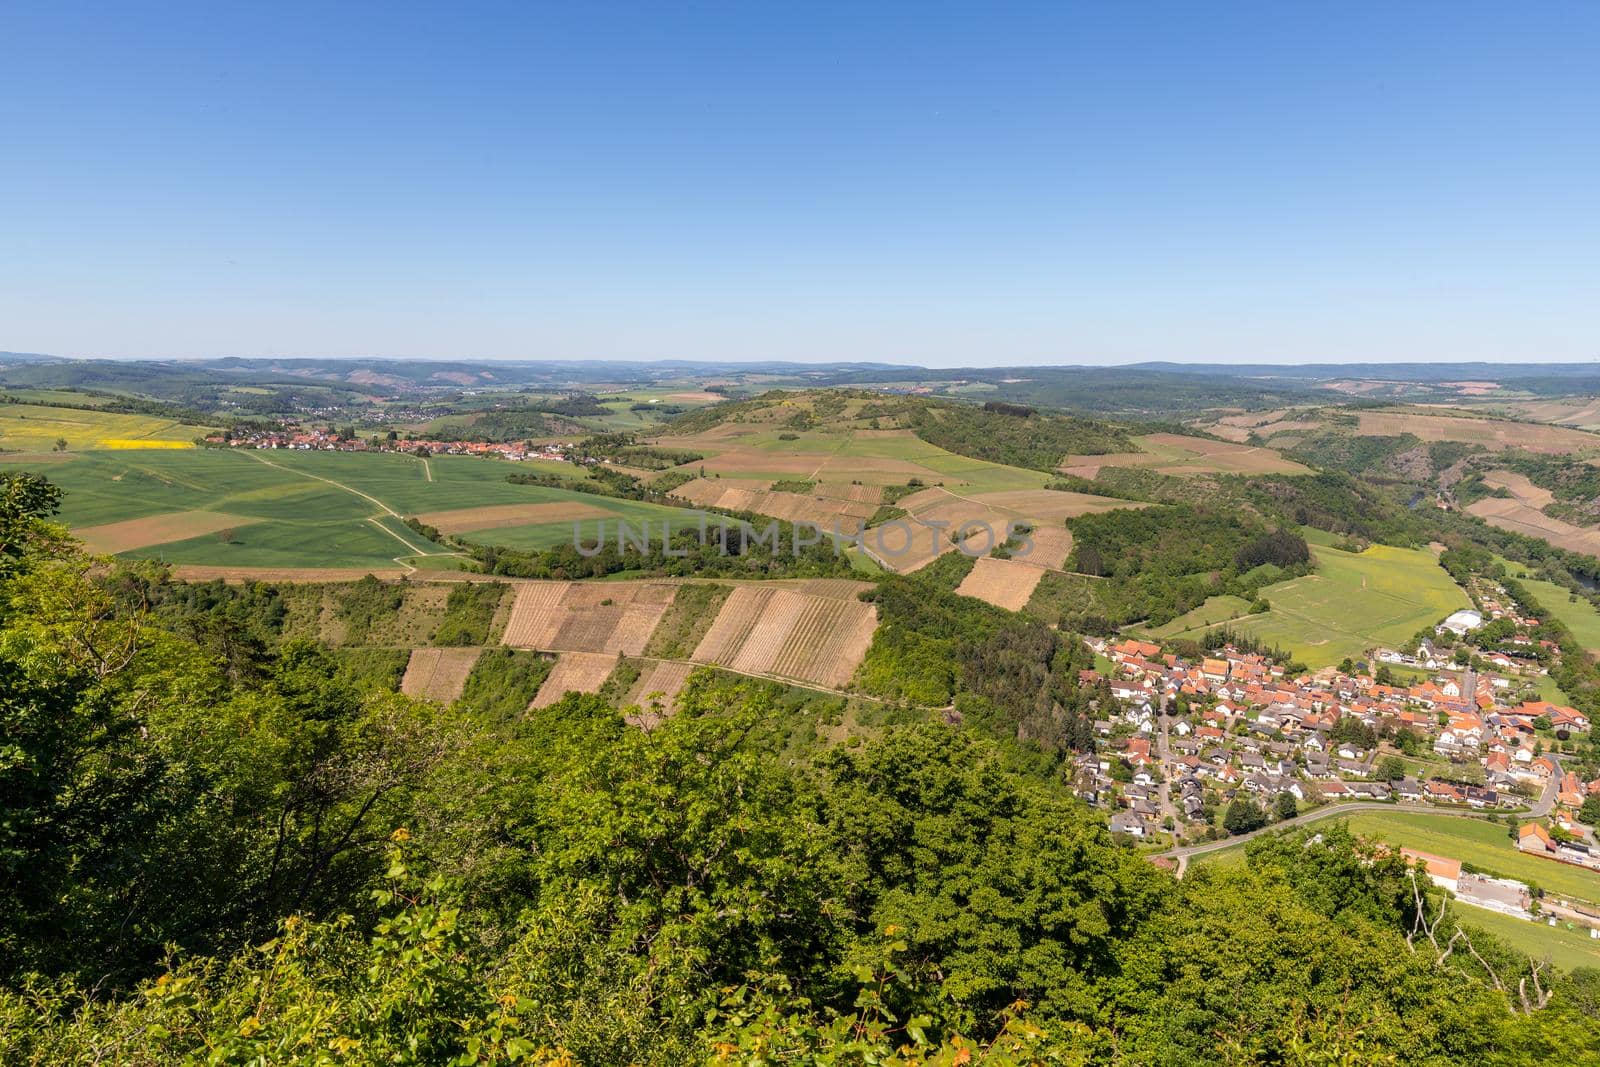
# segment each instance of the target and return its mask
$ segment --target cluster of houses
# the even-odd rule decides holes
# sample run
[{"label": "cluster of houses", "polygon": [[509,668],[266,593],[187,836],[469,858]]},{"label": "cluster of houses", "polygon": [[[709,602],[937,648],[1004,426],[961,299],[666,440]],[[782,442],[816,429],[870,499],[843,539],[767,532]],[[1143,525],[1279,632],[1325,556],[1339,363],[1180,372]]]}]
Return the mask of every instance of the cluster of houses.
[{"label": "cluster of houses", "polygon": [[574,445],[566,443],[498,442],[483,442],[372,438],[362,439],[327,431],[282,428],[269,430],[234,431],[227,435],[214,435],[205,439],[207,444],[221,447],[352,452],[396,452],[410,454],[492,456],[514,461],[537,460],[575,461],[571,455]]},{"label": "cluster of houses", "polygon": [[[1369,675],[1328,670],[1294,678],[1267,657],[1229,647],[1192,662],[1147,641],[1091,639],[1091,647],[1110,662],[1110,687],[1120,709],[1096,724],[1100,750],[1079,758],[1075,783],[1081,797],[1112,810],[1112,829],[1142,838],[1201,818],[1205,808],[1245,795],[1266,806],[1287,793],[1300,802],[1389,799],[1492,810],[1520,806],[1543,793],[1559,765],[1543,752],[1538,731],[1588,731],[1588,718],[1574,709],[1538,700],[1511,705],[1507,681],[1487,672],[1461,676],[1476,679],[1469,693],[1449,674],[1410,685],[1382,684]],[[1412,752],[1432,751],[1441,773],[1424,778],[1380,776],[1375,740],[1407,731]],[[1600,791],[1600,779],[1586,784],[1567,774],[1561,781],[1555,820],[1573,820],[1585,794]]]}]

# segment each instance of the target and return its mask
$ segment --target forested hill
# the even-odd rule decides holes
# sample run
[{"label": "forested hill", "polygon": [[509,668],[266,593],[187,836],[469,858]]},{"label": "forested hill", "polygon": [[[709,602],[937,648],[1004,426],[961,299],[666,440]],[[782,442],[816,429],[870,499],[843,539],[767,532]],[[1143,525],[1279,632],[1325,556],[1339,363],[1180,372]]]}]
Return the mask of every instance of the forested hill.
[{"label": "forested hill", "polygon": [[773,391],[749,399],[722,403],[681,416],[666,429],[669,434],[701,433],[726,423],[755,423],[800,430],[826,426],[840,429],[909,430],[924,441],[958,455],[1047,472],[1054,471],[1068,454],[1102,454],[1140,451],[1126,429],[1111,423],[1039,411],[1029,406],[998,402],[973,404],[914,396],[842,390]]},{"label": "forested hill", "polygon": [[[598,697],[572,696],[533,715],[483,702],[442,709],[379,687],[353,687],[326,649],[302,640],[266,646],[192,598],[166,596],[167,578],[150,564],[89,564],[48,520],[59,496],[43,479],[0,477],[0,1063],[239,1064],[741,1063],[884,1064],[1577,1064],[1600,1058],[1600,972],[1551,973],[1483,935],[1456,941],[1453,906],[1418,888],[1401,860],[1324,825],[1320,834],[1253,841],[1247,864],[1173,879],[1111,836],[1099,817],[1019,771],[980,732],[900,708],[862,742],[800,757],[785,747],[792,712],[767,684],[696,676],[674,717],[645,733]],[[995,616],[979,651],[1002,660],[1058,640],[1049,630],[1001,628]],[[1077,676],[1071,646],[1056,645],[1060,670],[1034,678],[1044,694]],[[153,607],[178,598],[195,608],[175,626]],[[232,608],[261,592],[238,586]],[[1416,933],[1419,909],[1438,924]]]}]

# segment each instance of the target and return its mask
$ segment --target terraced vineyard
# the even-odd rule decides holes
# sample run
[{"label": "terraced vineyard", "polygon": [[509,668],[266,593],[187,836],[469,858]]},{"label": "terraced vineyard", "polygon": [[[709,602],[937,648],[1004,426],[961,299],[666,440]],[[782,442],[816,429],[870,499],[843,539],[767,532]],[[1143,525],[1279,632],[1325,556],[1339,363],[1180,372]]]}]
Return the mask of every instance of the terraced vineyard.
[{"label": "terraced vineyard", "polygon": [[460,648],[419,648],[412,650],[400,690],[408,696],[449,704],[461,696],[468,677],[483,651],[480,647]]},{"label": "terraced vineyard", "polygon": [[521,586],[502,642],[508,646],[543,650],[641,655],[676,593],[676,586],[667,583],[635,582],[594,583],[534,582]]},{"label": "terraced vineyard", "polygon": [[836,688],[847,686],[866,651],[877,623],[874,606],[835,596],[821,596],[795,590],[746,586],[734,590],[694,654],[694,660],[752,674],[773,674]]},{"label": "terraced vineyard", "polygon": [[590,693],[598,691],[617,665],[617,656],[608,654],[583,652],[565,652],[560,655],[531,705],[533,709],[543,708],[555,703],[569,692]]}]

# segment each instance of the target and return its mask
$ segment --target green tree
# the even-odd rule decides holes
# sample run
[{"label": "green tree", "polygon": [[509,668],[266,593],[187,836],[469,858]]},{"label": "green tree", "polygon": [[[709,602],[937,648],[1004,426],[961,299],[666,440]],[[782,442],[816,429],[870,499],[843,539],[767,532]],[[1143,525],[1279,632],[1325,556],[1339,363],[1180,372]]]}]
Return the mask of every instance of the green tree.
[{"label": "green tree", "polygon": [[1374,774],[1377,780],[1387,782],[1397,781],[1406,777],[1407,772],[1406,763],[1401,757],[1394,755],[1386,755],[1377,762]]},{"label": "green tree", "polygon": [[1281,820],[1294,818],[1298,813],[1298,805],[1293,793],[1284,792],[1277,795],[1274,802],[1274,809],[1277,817]]},{"label": "green tree", "polygon": [[1254,801],[1241,797],[1230,802],[1224,813],[1224,827],[1230,834],[1238,835],[1252,832],[1266,826],[1267,818],[1265,813]]}]

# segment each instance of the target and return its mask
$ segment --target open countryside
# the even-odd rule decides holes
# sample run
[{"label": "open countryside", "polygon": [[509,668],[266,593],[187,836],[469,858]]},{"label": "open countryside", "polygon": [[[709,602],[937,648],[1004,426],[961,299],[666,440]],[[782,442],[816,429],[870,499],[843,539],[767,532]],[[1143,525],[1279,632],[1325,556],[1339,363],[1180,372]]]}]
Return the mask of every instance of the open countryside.
[{"label": "open countryside", "polygon": [[1595,301],[1600,5],[1155,5],[871,5],[82,5],[10,0],[3,13],[0,303],[0,1067],[613,1067],[1600,1067],[1600,302]]}]

